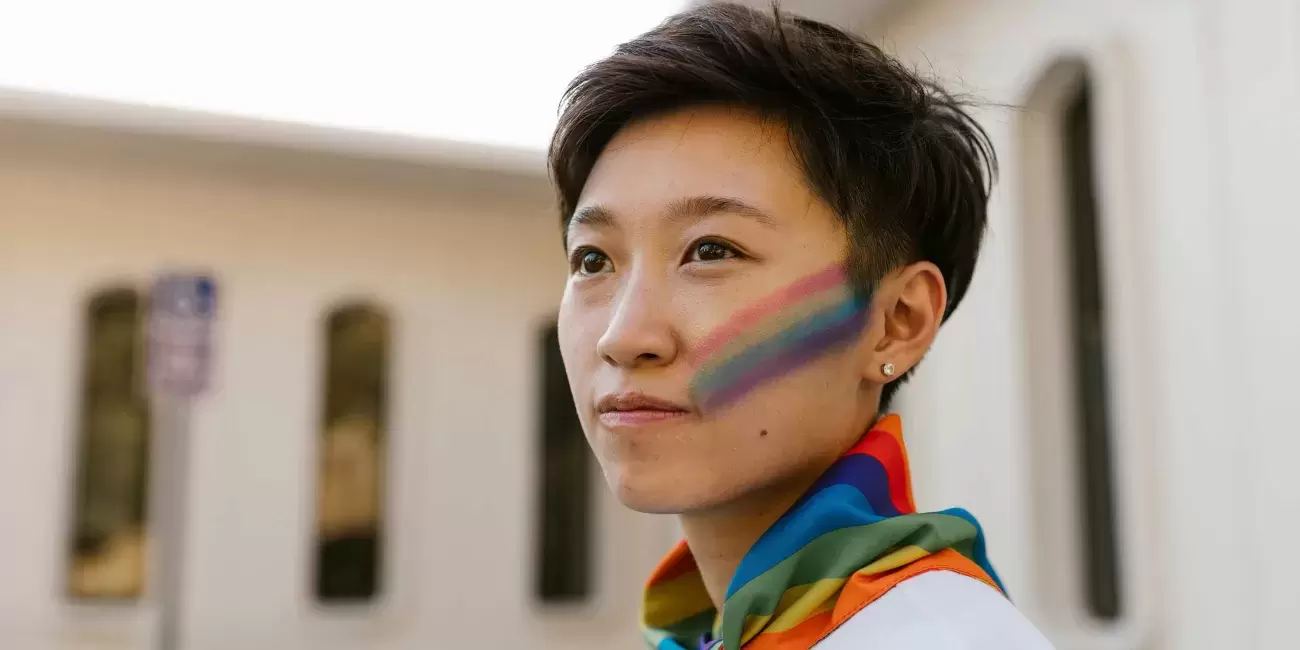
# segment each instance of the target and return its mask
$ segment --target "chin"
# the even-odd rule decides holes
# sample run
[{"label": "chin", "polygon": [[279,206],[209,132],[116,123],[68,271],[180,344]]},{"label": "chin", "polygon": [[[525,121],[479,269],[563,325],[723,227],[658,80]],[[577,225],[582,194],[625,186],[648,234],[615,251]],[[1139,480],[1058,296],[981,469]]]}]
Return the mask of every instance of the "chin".
[{"label": "chin", "polygon": [[679,514],[689,509],[685,507],[679,499],[667,497],[663,495],[616,487],[615,493],[619,500],[625,507],[644,514],[667,515]]},{"label": "chin", "polygon": [[663,469],[654,467],[629,467],[627,463],[617,462],[602,464],[602,469],[609,488],[616,498],[626,507],[636,511],[648,514],[675,514],[681,511],[682,500],[680,480],[675,490],[670,478],[671,472],[657,471]]},{"label": "chin", "polygon": [[630,509],[647,514],[678,514],[710,508],[726,501],[726,495],[721,493],[708,479],[709,475],[691,470],[671,471],[664,467],[644,468],[649,471],[636,471],[626,467],[619,467],[605,475],[611,489],[622,504]]},{"label": "chin", "polygon": [[637,480],[621,472],[618,477],[610,479],[610,488],[621,503],[632,510],[648,514],[678,514],[689,509],[689,499],[685,499],[681,492],[682,485],[674,487],[659,481]]}]

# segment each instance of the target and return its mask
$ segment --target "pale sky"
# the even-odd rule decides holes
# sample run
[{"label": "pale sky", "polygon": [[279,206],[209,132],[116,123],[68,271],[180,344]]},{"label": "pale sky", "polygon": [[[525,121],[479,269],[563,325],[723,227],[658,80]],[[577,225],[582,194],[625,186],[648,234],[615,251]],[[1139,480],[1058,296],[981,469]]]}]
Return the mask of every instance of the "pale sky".
[{"label": "pale sky", "polygon": [[435,0],[344,2],[289,0],[129,0],[116,2],[52,0],[0,0],[0,86],[325,126],[529,148],[543,148],[554,123],[556,104],[566,83],[579,69],[683,6],[685,0]]}]

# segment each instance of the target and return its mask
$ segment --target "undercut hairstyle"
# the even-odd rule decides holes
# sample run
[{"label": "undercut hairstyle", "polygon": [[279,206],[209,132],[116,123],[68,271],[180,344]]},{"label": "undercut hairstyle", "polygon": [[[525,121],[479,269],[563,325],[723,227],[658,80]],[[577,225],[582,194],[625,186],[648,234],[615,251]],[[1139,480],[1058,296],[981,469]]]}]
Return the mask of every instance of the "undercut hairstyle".
[{"label": "undercut hairstyle", "polygon": [[[986,223],[987,202],[996,171],[996,157],[986,133],[967,111],[967,104],[864,39],[827,24],[785,13],[774,7],[769,13],[729,2],[700,5],[673,16],[582,71],[567,88],[549,151],[549,169],[557,190],[563,229],[567,227],[586,181],[602,151],[619,130],[634,122],[695,105],[717,104],[739,107],[780,122],[787,130],[791,148],[811,190],[843,220],[848,234],[848,265],[856,290],[868,297],[888,272],[920,260],[934,263],[942,273],[949,295],[943,318],[945,322],[965,295],[974,271]],[[880,407],[883,412],[909,373],[884,387]]]}]

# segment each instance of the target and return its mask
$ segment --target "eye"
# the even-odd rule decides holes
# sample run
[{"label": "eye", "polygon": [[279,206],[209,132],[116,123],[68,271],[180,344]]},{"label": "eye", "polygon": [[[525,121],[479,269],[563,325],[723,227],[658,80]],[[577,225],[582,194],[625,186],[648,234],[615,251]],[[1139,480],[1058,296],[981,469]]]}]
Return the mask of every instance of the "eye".
[{"label": "eye", "polygon": [[572,254],[570,260],[570,269],[571,273],[583,275],[596,275],[611,270],[611,262],[605,254],[593,248],[583,247],[575,250]]},{"label": "eye", "polygon": [[734,247],[726,243],[715,240],[702,240],[693,244],[688,254],[686,262],[713,262],[742,257],[741,253]]}]

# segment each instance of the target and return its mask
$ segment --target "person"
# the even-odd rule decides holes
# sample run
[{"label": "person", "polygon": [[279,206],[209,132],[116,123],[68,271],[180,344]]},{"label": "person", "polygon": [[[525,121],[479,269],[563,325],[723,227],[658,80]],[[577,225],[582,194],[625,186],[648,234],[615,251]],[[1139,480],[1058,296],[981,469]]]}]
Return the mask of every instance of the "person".
[{"label": "person", "polygon": [[677,514],[686,538],[665,558],[648,583],[640,624],[649,647],[665,650],[717,649],[1040,649],[1051,645],[1011,604],[986,556],[981,528],[963,509],[918,513],[912,499],[900,419],[888,414],[889,403],[967,291],[976,264],[996,162],[990,142],[959,100],[860,38],[813,20],[731,4],[704,4],[677,14],[583,71],[567,89],[549,153],[570,269],[558,316],[560,346],[580,422],[610,486],[624,504],[640,512]]}]

